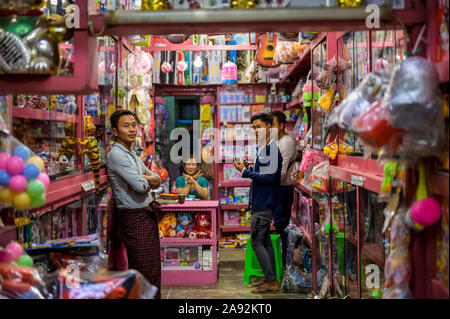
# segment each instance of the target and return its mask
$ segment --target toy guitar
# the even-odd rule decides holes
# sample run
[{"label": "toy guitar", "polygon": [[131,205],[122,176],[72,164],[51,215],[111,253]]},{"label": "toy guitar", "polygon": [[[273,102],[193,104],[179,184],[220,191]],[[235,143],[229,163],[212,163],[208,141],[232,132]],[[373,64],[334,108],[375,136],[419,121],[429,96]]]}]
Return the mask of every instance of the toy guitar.
[{"label": "toy guitar", "polygon": [[97,140],[95,137],[96,126],[92,122],[91,116],[86,116],[85,129],[87,136],[82,142],[79,138],[78,143],[86,149],[81,150],[79,154],[82,155],[87,154],[91,167],[93,174],[96,192],[98,196],[100,189],[99,190],[100,173],[100,154],[98,145]]},{"label": "toy guitar", "polygon": [[261,36],[260,41],[260,46],[256,54],[256,59],[259,64],[266,67],[275,67],[279,65],[274,59],[276,42],[277,40],[276,36],[274,36],[274,33],[268,33]]}]

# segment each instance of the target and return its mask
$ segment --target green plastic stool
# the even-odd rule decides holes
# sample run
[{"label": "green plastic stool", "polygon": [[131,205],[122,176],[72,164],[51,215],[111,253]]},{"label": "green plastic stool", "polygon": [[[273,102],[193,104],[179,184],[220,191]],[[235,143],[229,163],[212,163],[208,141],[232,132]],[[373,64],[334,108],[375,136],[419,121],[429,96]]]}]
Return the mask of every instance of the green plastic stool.
[{"label": "green plastic stool", "polygon": [[[251,238],[248,238],[246,248],[245,268],[244,275],[244,283],[249,284],[251,276],[264,275],[263,271],[258,260],[254,251],[251,244]],[[280,285],[283,274],[283,269],[281,247],[281,242],[279,234],[271,234],[271,239],[274,250],[275,264],[277,281]]]}]

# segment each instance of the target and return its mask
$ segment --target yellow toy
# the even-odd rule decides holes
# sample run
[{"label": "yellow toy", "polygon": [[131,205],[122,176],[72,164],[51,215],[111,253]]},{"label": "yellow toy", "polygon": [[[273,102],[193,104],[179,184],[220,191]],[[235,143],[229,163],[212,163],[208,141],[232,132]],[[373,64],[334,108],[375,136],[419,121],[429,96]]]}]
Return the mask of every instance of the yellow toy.
[{"label": "yellow toy", "polygon": [[160,238],[169,237],[176,237],[176,233],[177,221],[176,215],[173,213],[165,213],[160,221],[159,220],[158,226],[159,234]]},{"label": "yellow toy", "polygon": [[96,126],[93,124],[91,116],[85,116],[85,130],[87,137],[82,141],[78,138],[78,143],[85,148],[81,150],[79,154],[82,155],[86,154],[88,157],[93,175],[95,186],[97,196],[100,191],[100,154],[97,140],[95,136]]},{"label": "yellow toy", "polygon": [[320,98],[317,103],[318,103],[319,106],[326,111],[329,111],[332,105],[332,102],[334,94],[335,92],[333,84],[330,88],[324,91],[325,92]]},{"label": "yellow toy", "polygon": [[352,153],[353,151],[353,147],[346,144],[339,144],[339,154],[344,155],[348,155]]},{"label": "yellow toy", "polygon": [[59,150],[59,159],[62,165],[62,170],[65,170],[67,164],[75,153],[76,151],[76,144],[77,142],[75,138],[75,126],[74,117],[70,116],[64,128],[65,137],[61,144],[61,148]]},{"label": "yellow toy", "polygon": [[333,160],[335,159],[337,154],[338,154],[338,148],[337,144],[333,143],[325,147],[323,151],[326,156]]}]

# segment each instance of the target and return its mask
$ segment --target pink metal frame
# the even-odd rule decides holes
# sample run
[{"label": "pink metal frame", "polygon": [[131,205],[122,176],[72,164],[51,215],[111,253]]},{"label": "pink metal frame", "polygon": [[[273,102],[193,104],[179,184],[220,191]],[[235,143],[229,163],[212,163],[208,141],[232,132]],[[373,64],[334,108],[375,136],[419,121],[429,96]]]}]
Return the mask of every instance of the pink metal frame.
[{"label": "pink metal frame", "polygon": [[169,238],[160,240],[160,245],[168,245],[172,246],[183,245],[211,245],[213,262],[213,270],[189,270],[183,271],[167,270],[163,270],[161,280],[163,286],[175,286],[179,285],[190,286],[215,285],[217,284],[217,236],[217,217],[218,201],[187,201],[183,204],[178,204],[162,205],[163,212],[210,212],[211,214],[212,227],[211,232],[211,239],[189,239]]}]

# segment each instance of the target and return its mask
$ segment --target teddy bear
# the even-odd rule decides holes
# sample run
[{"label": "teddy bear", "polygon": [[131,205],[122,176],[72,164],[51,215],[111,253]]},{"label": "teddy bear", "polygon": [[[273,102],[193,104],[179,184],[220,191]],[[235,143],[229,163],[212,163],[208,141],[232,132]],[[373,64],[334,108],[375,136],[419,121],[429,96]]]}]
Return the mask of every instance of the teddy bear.
[{"label": "teddy bear", "polygon": [[160,238],[169,237],[174,237],[176,236],[176,232],[177,220],[176,215],[173,213],[165,213],[158,224],[159,234]]},{"label": "teddy bear", "polygon": [[197,213],[195,217],[195,223],[191,230],[190,235],[189,233],[189,238],[193,239],[204,238],[211,238],[211,215],[206,213]]},{"label": "teddy bear", "polygon": [[176,235],[180,238],[184,238],[189,237],[190,232],[192,227],[193,218],[191,214],[187,213],[180,213],[177,218],[178,222],[177,227],[177,231]]}]

